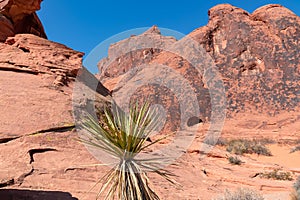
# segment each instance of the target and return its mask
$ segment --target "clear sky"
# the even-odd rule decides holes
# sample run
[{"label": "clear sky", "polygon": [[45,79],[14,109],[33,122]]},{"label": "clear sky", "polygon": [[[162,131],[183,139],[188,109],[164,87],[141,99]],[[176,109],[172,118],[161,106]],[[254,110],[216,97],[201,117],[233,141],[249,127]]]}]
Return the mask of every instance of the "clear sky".
[{"label": "clear sky", "polygon": [[229,3],[233,5],[244,9],[249,12],[252,12],[259,7],[270,3],[283,5],[291,10],[295,13],[300,16],[300,0],[294,0],[233,0],[186,0],[182,1],[156,0],[135,0],[129,1],[105,0],[92,0],[88,1],[76,0],[44,0],[42,3],[42,8],[38,13],[44,26],[49,39],[66,45],[76,50],[83,52],[87,54],[101,42],[110,37],[121,32],[131,29],[143,27],[150,27],[154,25],[175,30],[184,34],[188,34],[195,29],[206,24],[208,20],[207,10],[215,5],[223,3]]}]

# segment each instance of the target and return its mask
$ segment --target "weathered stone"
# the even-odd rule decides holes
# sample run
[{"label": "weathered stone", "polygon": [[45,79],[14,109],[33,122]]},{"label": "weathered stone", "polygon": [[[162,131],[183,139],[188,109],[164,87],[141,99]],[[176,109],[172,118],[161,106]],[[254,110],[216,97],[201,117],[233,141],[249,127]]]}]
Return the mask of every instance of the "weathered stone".
[{"label": "weathered stone", "polygon": [[[228,108],[227,116],[231,117],[240,112],[265,113],[275,115],[283,111],[292,111],[299,108],[300,66],[299,62],[300,42],[300,18],[287,9],[279,5],[269,5],[259,8],[252,14],[228,4],[214,6],[209,12],[209,23],[205,26],[195,30],[187,36],[201,45],[214,61],[225,85]],[[193,66],[185,59],[172,53],[163,51],[156,52],[154,56],[148,61],[141,53],[132,51],[129,56],[121,55],[115,57],[122,58],[119,63],[113,62],[104,69],[103,64],[105,60],[100,62],[100,79],[106,87],[113,88],[120,80],[124,78],[124,74],[134,67],[156,63],[166,65],[180,73],[192,86],[199,102],[201,119],[211,119],[211,97],[205,81]],[[146,85],[136,91],[132,98],[139,99],[150,96],[152,103],[163,103],[164,107],[174,116],[170,119],[174,125],[179,119],[179,115],[171,111],[176,109],[176,101],[166,89],[160,86],[150,86],[153,88],[148,90]],[[117,49],[121,47],[124,40],[111,46],[109,52],[118,52]],[[115,96],[123,86],[121,85],[115,89]],[[157,102],[155,96],[162,98],[161,102]],[[122,83],[127,84],[130,79]],[[172,40],[171,45],[176,42]],[[174,99],[170,101],[166,99]]]},{"label": "weathered stone", "polygon": [[38,17],[36,13],[37,10],[40,10],[40,5],[43,0],[30,0],[26,1],[18,0],[5,0],[0,2],[0,17],[1,15],[0,22],[1,26],[0,27],[0,42],[5,41],[7,37],[13,36],[14,34],[27,33],[33,34],[43,38],[47,38],[47,37],[41,22]]},{"label": "weathered stone", "polygon": [[269,5],[259,8],[252,15],[239,8],[234,7],[230,5],[220,5],[213,8],[209,11],[210,20],[207,26],[197,29],[189,35],[202,44],[213,58],[223,78],[227,91],[229,116],[237,112],[251,111],[249,112],[265,112],[274,115],[284,110],[295,110],[299,105],[299,95],[300,63],[299,65],[300,18],[287,9],[279,5]]},{"label": "weathered stone", "polygon": [[[107,81],[118,77],[124,74],[134,67],[150,63],[153,58],[161,52],[161,49],[145,48],[141,49],[137,49],[133,51],[127,48],[127,44],[133,41],[134,45],[135,36],[132,37],[111,45],[108,53],[108,57],[100,61],[98,65],[99,70],[100,74],[100,80],[105,83]],[[159,30],[156,26],[154,26],[147,31],[143,35],[148,38],[149,41],[153,41],[153,46],[161,46],[160,42],[167,46],[173,44],[176,40],[175,38],[171,37],[162,36]],[[114,89],[112,85],[107,84],[110,90]],[[154,43],[158,41],[159,43]]]},{"label": "weathered stone", "polygon": [[[174,178],[183,186],[181,190],[149,172],[152,186],[162,199],[211,199],[216,197],[226,189],[232,189],[236,187],[249,187],[260,190],[271,199],[277,198],[288,199],[290,193],[292,182],[263,179],[256,177],[259,173],[280,168],[285,171],[292,172],[296,178],[299,174],[299,152],[290,153],[290,146],[282,146],[287,142],[299,141],[300,123],[299,112],[289,112],[296,109],[299,102],[299,64],[298,60],[299,48],[299,18],[283,7],[276,5],[272,5],[261,8],[251,14],[230,5],[219,5],[209,11],[210,20],[208,25],[194,31],[189,37],[200,43],[211,56],[222,73],[222,77],[226,86],[229,103],[229,114],[233,117],[226,120],[222,134],[223,138],[271,139],[282,144],[272,149],[273,157],[268,158],[248,155],[239,157],[242,161],[242,167],[229,164],[228,157],[233,156],[222,148],[216,147],[205,156],[199,147],[208,145],[203,143],[210,127],[209,123],[188,127],[184,134],[195,134],[195,139],[183,156],[176,161],[176,166],[167,167],[178,176]],[[0,199],[95,199],[100,188],[89,191],[109,168],[93,164],[100,163],[87,150],[84,145],[77,142],[78,136],[74,129],[75,121],[73,115],[72,107],[80,109],[91,109],[108,104],[111,99],[111,92],[95,79],[82,65],[83,54],[61,45],[32,35],[24,34],[6,39],[5,43],[0,44],[0,193]],[[153,49],[139,50],[123,55],[121,62],[127,65],[121,65],[116,59],[120,51],[119,47],[128,43],[123,41],[112,46],[109,53],[109,58],[98,64],[102,72],[100,76],[106,85],[113,89],[112,94],[119,94],[123,86],[115,88],[120,79],[126,78],[130,81],[136,75],[124,76],[135,66],[145,64],[160,66],[165,65],[178,72],[194,89],[191,93],[196,93],[202,116],[190,117],[191,126],[201,120],[206,121],[210,114],[209,105],[210,100],[206,82],[200,78],[198,72],[193,69],[188,61],[173,53]],[[166,129],[170,130],[179,126],[179,115],[173,113],[180,109],[178,105],[181,97],[177,98],[168,88],[157,85],[153,87],[140,87],[132,97],[140,100],[148,94],[153,102],[163,105],[167,111]],[[155,27],[144,33],[147,39],[170,45],[181,44],[182,40],[178,41],[159,35],[159,30]],[[7,24],[0,27],[8,33],[13,24],[5,16],[0,23]],[[168,140],[164,140],[152,146],[154,151],[168,146]],[[257,114],[260,110],[270,112],[277,111],[277,116],[270,116],[265,113]],[[160,68],[150,71],[148,79],[159,72]],[[24,4],[36,1],[20,1],[20,6],[29,10]],[[258,94],[259,103],[249,98]],[[105,74],[105,64],[110,63],[109,69]],[[190,53],[189,48],[182,48],[186,53]],[[249,112],[255,102],[257,107]],[[275,98],[268,100],[272,92]],[[33,10],[37,9],[39,4],[35,4]],[[6,3],[14,1],[7,0],[0,3]],[[175,80],[173,85],[180,87]],[[130,88],[124,92],[129,94]],[[276,107],[277,103],[283,107]],[[277,86],[281,83],[283,88]]]},{"label": "weathered stone", "polygon": [[[74,81],[79,71],[85,75],[90,82],[93,79],[88,75],[88,71],[82,69],[82,59],[83,53],[78,52],[61,45],[33,35],[26,34],[24,35],[16,35],[15,37],[7,39],[6,44],[0,44],[0,72],[1,76],[0,85],[1,95],[0,102],[2,113],[0,120],[0,139],[19,137],[28,134],[32,134],[44,130],[60,127],[68,126],[74,123],[72,112],[72,97]],[[100,84],[94,81],[97,86],[97,92],[106,96],[109,95],[109,91]]]},{"label": "weathered stone", "polygon": [[2,40],[2,42],[6,40],[7,36],[8,37],[14,36],[14,28],[12,22],[8,19],[4,15],[0,14],[0,43]]},{"label": "weathered stone", "polygon": [[[63,45],[29,34],[21,34],[7,39],[5,43],[0,43],[0,108],[1,112],[0,119],[0,188],[18,187],[18,189],[0,191],[1,199],[8,199],[13,195],[15,199],[20,199],[31,194],[30,198],[61,199],[74,199],[68,193],[50,192],[40,192],[44,190],[68,191],[69,183],[89,188],[97,176],[80,175],[74,171],[81,170],[80,165],[97,162],[88,152],[83,145],[77,142],[78,137],[75,131],[75,121],[73,115],[72,99],[74,93],[75,77],[80,76],[76,84],[86,89],[85,91],[97,96],[95,105],[102,106],[105,102],[105,96],[109,96],[109,91],[91,74],[82,66],[83,53],[75,51]],[[89,106],[87,102],[92,100],[84,97],[85,102],[81,102],[80,108],[84,110]],[[63,186],[59,181],[68,179]],[[22,188],[31,188],[32,191],[22,190]],[[82,178],[81,184],[77,181]],[[83,161],[78,163],[77,159]],[[54,184],[58,187],[53,188]],[[85,167],[81,171],[85,171]]]}]

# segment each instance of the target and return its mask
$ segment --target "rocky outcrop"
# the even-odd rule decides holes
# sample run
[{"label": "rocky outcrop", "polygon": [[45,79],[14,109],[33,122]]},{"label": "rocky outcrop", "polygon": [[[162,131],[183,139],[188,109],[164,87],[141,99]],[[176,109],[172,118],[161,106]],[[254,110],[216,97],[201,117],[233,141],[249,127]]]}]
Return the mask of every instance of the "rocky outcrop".
[{"label": "rocky outcrop", "polygon": [[[108,57],[103,59],[98,63],[98,67],[101,74],[99,74],[100,80],[102,82],[112,81],[112,79],[120,77],[134,67],[150,63],[162,50],[161,49],[147,48],[139,49],[132,51],[124,52],[124,54],[120,55],[123,51],[127,51],[127,45],[133,40],[133,46],[134,42],[135,36],[131,36],[131,38],[126,39],[110,46],[108,53]],[[152,46],[161,46],[160,42],[167,46],[172,44],[177,40],[174,38],[161,35],[160,31],[157,26],[154,26],[145,32],[146,33],[141,34],[150,41],[153,41]],[[107,84],[108,88],[112,90],[115,85],[111,84]]]},{"label": "rocky outcrop", "polygon": [[[70,176],[63,170],[73,166],[77,159],[82,160],[87,163],[93,159],[82,145],[76,141],[75,123],[73,115],[72,100],[74,84],[78,84],[87,89],[95,86],[95,90],[102,99],[109,95],[109,91],[101,85],[93,75],[83,68],[82,63],[83,53],[71,49],[63,45],[29,34],[21,34],[7,39],[5,43],[0,43],[0,107],[1,111],[0,120],[0,187],[25,187],[38,190],[45,189],[54,182],[61,180],[62,176]],[[18,191],[10,190],[1,198],[8,199],[14,194],[17,199],[30,194],[46,199],[53,195],[60,199],[75,199],[66,193],[52,192],[42,194],[37,191]],[[84,109],[88,100],[77,105]],[[53,190],[61,191],[63,186],[60,186]],[[77,76],[83,77],[75,82]],[[77,152],[75,157],[72,156]],[[65,187],[63,190],[68,191]]]},{"label": "rocky outcrop", "polygon": [[218,68],[223,77],[224,82],[226,86],[228,99],[228,109],[230,112],[253,111],[265,112],[273,115],[283,110],[295,110],[299,105],[299,96],[300,64],[298,55],[300,51],[299,45],[300,39],[300,18],[286,8],[279,5],[269,5],[259,8],[252,15],[239,8],[234,7],[230,5],[220,5],[213,8],[209,11],[210,20],[207,26],[197,29],[189,35],[202,44],[215,61]]},{"label": "rocky outcrop", "polygon": [[41,22],[38,17],[36,13],[37,10],[40,10],[40,5],[43,0],[30,0],[26,1],[18,0],[1,0],[0,3],[0,42],[4,42],[7,37],[13,36],[16,34],[24,33],[28,33],[36,35],[44,38],[48,38],[47,37]]},{"label": "rocky outcrop", "polygon": [[87,70],[82,67],[82,61],[83,53],[75,51],[63,45],[29,34],[21,34],[6,40],[6,43],[0,43],[0,72],[2,77],[0,82],[1,88],[1,98],[2,114],[0,118],[0,140],[18,137],[24,135],[36,133],[36,132],[62,128],[72,126],[74,123],[72,112],[72,98],[74,82],[77,77],[83,77],[80,81],[87,85],[88,89],[92,87],[91,83],[95,82],[95,91],[104,96],[109,96],[109,91],[100,84]]},{"label": "rocky outcrop", "polygon": [[72,88],[70,88],[76,77],[77,73],[81,68],[82,53],[72,50],[63,45],[59,44],[40,38],[36,36],[27,34],[28,35],[16,35],[16,37],[8,38],[5,44],[0,44],[0,51],[1,95],[1,100],[2,114],[0,119],[1,127],[1,139],[6,138],[12,138],[40,131],[63,126],[66,124],[70,125],[73,121],[71,111],[71,100]]},{"label": "rocky outcrop", "polygon": [[[268,5],[260,8],[251,14],[241,9],[227,4],[216,6],[209,10],[209,21],[207,25],[192,32],[187,37],[200,44],[213,60],[222,78],[226,90],[227,102],[227,116],[232,117],[241,112],[264,113],[275,115],[283,111],[292,111],[299,107],[300,64],[298,55],[300,51],[299,45],[300,39],[300,18],[286,8],[279,5]],[[114,61],[104,68],[102,60],[99,64],[100,79],[106,87],[111,88],[115,86],[116,82],[123,78],[117,70],[121,70],[122,74],[143,63],[157,63],[166,65],[180,73],[189,83],[193,88],[198,100],[201,113],[198,117],[204,121],[211,118],[211,99],[207,84],[201,76],[187,60],[173,53],[165,51],[157,52],[149,59],[140,53],[132,51],[129,58],[123,55],[115,56],[118,65]],[[133,97],[139,99],[145,96],[149,96],[153,103],[162,103],[169,113],[179,104],[172,92],[165,87],[157,86],[144,86],[137,91]],[[111,46],[109,52],[121,47],[123,41]],[[168,119],[173,123],[179,119],[176,113],[172,113],[173,118]],[[180,44],[183,40],[177,41],[170,41],[170,44]],[[161,102],[156,101],[154,96],[160,96]],[[161,37],[158,31],[151,34]],[[120,88],[116,88],[115,95],[117,95]],[[123,84],[129,82],[128,78]],[[189,52],[189,48],[184,50]]]},{"label": "rocky outcrop", "polygon": [[[102,166],[78,140],[74,117],[82,109],[94,109],[97,105],[108,104],[111,98],[110,93],[118,95],[127,81],[138,83],[142,79],[134,79],[143,68],[139,68],[128,76],[127,72],[138,66],[149,65],[160,66],[165,65],[177,72],[190,84],[196,96],[201,112],[201,116],[193,116],[186,122],[190,126],[186,133],[196,133],[195,141],[182,157],[176,161],[177,166],[168,166],[177,175],[176,180],[183,186],[182,191],[155,177],[150,177],[154,188],[162,199],[212,199],[227,189],[239,186],[255,188],[266,194],[271,194],[270,199],[278,198],[278,191],[284,194],[283,200],[288,198],[292,184],[290,181],[277,181],[258,178],[257,174],[279,168],[294,173],[294,177],[299,176],[299,162],[285,162],[298,160],[299,152],[289,153],[289,147],[281,147],[287,152],[285,156],[273,150],[275,162],[272,158],[265,161],[263,156],[258,157],[238,156],[242,161],[242,166],[235,166],[228,163],[228,157],[233,156],[222,148],[215,148],[203,159],[198,159],[203,152],[198,150],[203,143],[210,125],[206,122],[195,130],[195,125],[210,118],[210,96],[207,83],[190,64],[187,60],[173,52],[161,50],[168,46],[184,45],[184,40],[177,41],[173,38],[162,36],[157,28],[153,27],[142,36],[147,42],[156,41],[149,46],[157,46],[162,48],[148,48],[123,51],[127,44],[136,39],[137,35],[111,46],[108,57],[99,63],[101,81],[113,91],[109,91],[90,74],[82,65],[83,53],[75,51],[65,46],[31,34],[15,34],[16,23],[7,15],[16,16],[15,21],[22,20],[25,15],[34,13],[39,7],[40,1],[2,0],[0,6],[7,5],[6,14],[0,17],[0,36],[5,43],[0,43],[0,184],[0,199],[37,199],[95,199],[99,189],[90,190],[108,168]],[[299,102],[299,63],[297,55],[299,54],[299,18],[287,9],[277,5],[264,6],[252,14],[229,5],[219,5],[209,11],[210,20],[207,26],[198,29],[187,36],[202,46],[207,54],[211,56],[225,83],[229,114],[234,119],[227,119],[221,136],[227,138],[270,138],[283,144],[287,141],[292,145],[299,137],[299,112],[284,112],[297,109]],[[180,126],[179,105],[182,96],[190,97],[188,92],[176,97],[170,88],[155,85],[146,85],[138,88],[132,97],[139,100],[148,95],[153,102],[163,105],[166,109],[167,121],[165,128],[175,130]],[[160,73],[164,76],[158,81],[173,80],[177,77],[169,77],[158,68],[150,71],[145,79],[154,77]],[[264,111],[278,115],[271,117],[254,113]],[[164,148],[168,141],[163,141],[152,148]],[[183,46],[184,53],[189,54],[189,46]],[[174,80],[170,85],[180,89]],[[17,12],[20,8],[25,11],[21,14]]]},{"label": "rocky outcrop", "polygon": [[0,42],[1,42],[5,41],[7,37],[14,36],[14,28],[12,22],[3,15],[0,15]]}]

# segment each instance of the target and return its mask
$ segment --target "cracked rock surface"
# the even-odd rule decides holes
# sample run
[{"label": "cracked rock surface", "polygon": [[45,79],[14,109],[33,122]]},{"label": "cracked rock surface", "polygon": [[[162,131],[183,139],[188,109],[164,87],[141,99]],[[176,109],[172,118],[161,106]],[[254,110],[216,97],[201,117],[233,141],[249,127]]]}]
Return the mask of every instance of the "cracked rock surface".
[{"label": "cracked rock surface", "polygon": [[[251,14],[240,8],[227,4],[222,4],[209,9],[209,20],[208,24],[193,31],[187,37],[199,44],[213,60],[222,78],[226,90],[227,104],[227,117],[233,117],[239,112],[267,113],[271,116],[284,111],[294,111],[299,108],[300,66],[299,56],[300,50],[300,18],[292,12],[283,6],[274,4],[261,7]],[[161,64],[173,69],[192,86],[192,94],[196,94],[201,114],[197,117],[206,122],[211,116],[211,98],[205,78],[184,58],[168,51],[157,50],[133,51],[123,55],[122,51],[125,42],[130,43],[146,34],[153,40],[160,37],[160,41],[170,46],[177,43],[185,53],[192,50],[186,48],[182,39],[178,41],[160,35],[158,29],[154,27],[142,35],[132,37],[111,45],[108,57],[99,62],[99,78],[107,88],[113,89],[114,96],[127,96],[125,87],[132,88],[140,83],[134,73],[129,79],[124,74],[130,75],[132,69],[139,67],[143,69],[152,64]],[[154,103],[163,104],[168,116],[167,121],[172,121],[173,125],[168,129],[176,130],[180,117],[177,112],[180,98],[173,93],[170,89],[160,85],[150,85],[146,84],[136,90],[133,97],[139,99],[146,95]],[[161,80],[170,80],[169,75],[163,76],[164,72],[161,68]],[[144,77],[150,77],[154,74],[153,70]],[[205,65],[204,70],[208,69],[211,65]],[[178,89],[177,83],[172,83]],[[183,94],[190,97],[190,93]],[[121,94],[122,87],[125,92]],[[118,85],[120,80],[125,80]],[[200,54],[193,57],[201,57]],[[157,43],[155,46],[161,47]],[[115,50],[119,48],[119,53]],[[174,78],[179,82],[178,78]]]},{"label": "cracked rock surface", "polygon": [[[78,71],[81,67],[81,61],[83,54],[70,49],[62,45],[31,35],[17,35],[16,37],[8,39],[6,44],[0,43],[0,71],[1,75],[0,84],[0,97],[1,113],[0,120],[0,139],[19,137],[23,135],[35,133],[47,129],[58,127],[70,126],[73,122],[71,101],[72,93],[72,85]],[[58,77],[65,77],[64,81],[59,82]]]},{"label": "cracked rock surface", "polygon": [[[249,187],[260,191],[269,200],[277,199],[288,199],[293,181],[281,181],[258,178],[258,174],[277,169],[292,173],[293,179],[300,175],[299,152],[290,153],[295,141],[300,141],[299,84],[299,17],[284,7],[277,5],[271,5],[260,8],[251,14],[230,5],[219,5],[209,11],[210,20],[208,24],[192,32],[189,36],[199,43],[212,58],[221,72],[226,88],[228,103],[228,117],[222,131],[223,138],[270,139],[279,143],[272,147],[274,157],[268,158],[262,156],[250,155],[238,156],[242,161],[242,166],[230,165],[228,158],[233,155],[220,146],[213,148],[211,152],[203,155],[199,148],[204,142],[209,127],[209,95],[205,81],[197,77],[187,61],[171,53],[153,49],[132,52],[112,61],[112,68],[98,76],[110,90],[133,65],[150,64],[165,64],[178,71],[191,85],[196,93],[202,115],[191,119],[191,127],[187,130],[188,134],[195,133],[195,140],[180,159],[176,161],[177,166],[167,167],[177,175],[176,180],[181,184],[182,188],[173,187],[162,179],[150,173],[151,184],[162,199],[211,199],[223,193],[225,189],[233,189],[237,187]],[[7,38],[0,46],[0,199],[37,199],[54,200],[95,199],[100,185],[89,191],[109,168],[92,164],[100,164],[79,141],[72,114],[72,102],[76,106],[94,108],[91,99],[86,99],[93,87],[97,92],[99,103],[106,103],[112,93],[120,91],[109,91],[81,66],[83,54],[67,47],[30,34],[21,34]],[[134,98],[150,95],[153,101],[156,94],[163,98],[162,105],[168,109],[178,110],[178,101],[167,88],[139,88]],[[180,42],[173,38],[162,36],[156,26],[144,33],[149,40],[154,39],[170,45]],[[71,102],[77,74],[84,74],[81,81],[87,79],[89,83],[80,83],[78,101]],[[179,115],[168,113],[169,124],[167,128],[171,129],[178,126]],[[122,45],[126,40],[112,46],[108,55],[113,58],[118,51],[118,45]],[[106,64],[111,62],[108,58],[99,63],[99,69],[106,69]],[[3,27],[0,15],[0,28],[10,31],[13,25],[8,23]],[[169,142],[162,141],[157,147],[161,148]],[[198,122],[205,122],[198,127],[192,126]],[[20,2],[6,0],[1,2]]]},{"label": "cracked rock surface", "polygon": [[[85,185],[86,189],[91,183],[91,177],[76,174],[76,166],[91,163],[97,163],[84,147],[78,141],[72,109],[72,96],[76,77],[78,73],[86,75],[88,81],[93,80],[93,75],[89,74],[82,66],[82,53],[73,50],[63,45],[29,34],[21,34],[8,38],[5,43],[0,43],[0,108],[1,112],[0,119],[0,187],[10,189],[0,191],[0,196],[10,199],[11,194],[16,199],[24,199],[26,195],[33,199],[37,196],[51,199],[55,196],[59,199],[76,199],[69,195],[55,191],[69,191],[70,184]],[[108,90],[98,83],[97,87],[98,95],[109,95]],[[53,190],[53,192],[43,194],[38,192],[44,190]],[[80,82],[83,87],[91,87],[88,83]],[[22,188],[37,190],[33,191],[22,190]],[[82,102],[79,106],[84,107],[86,103]],[[73,170],[65,171],[69,167]]]}]

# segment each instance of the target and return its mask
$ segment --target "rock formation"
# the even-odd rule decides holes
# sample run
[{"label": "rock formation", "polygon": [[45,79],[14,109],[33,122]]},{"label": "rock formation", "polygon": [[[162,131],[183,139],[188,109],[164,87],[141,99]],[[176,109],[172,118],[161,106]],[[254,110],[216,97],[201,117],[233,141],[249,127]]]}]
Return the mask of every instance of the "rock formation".
[{"label": "rock formation", "polygon": [[[188,120],[189,130],[193,129],[194,124],[210,119],[210,97],[206,80],[201,80],[188,61],[173,53],[161,49],[145,48],[122,54],[122,47],[130,38],[115,44],[110,48],[108,57],[99,63],[100,79],[111,91],[105,88],[82,65],[83,54],[58,43],[52,42],[38,36],[45,37],[43,29],[35,13],[39,8],[41,0],[1,0],[0,5],[1,10],[0,23],[0,46],[0,177],[0,199],[23,199],[29,197],[33,199],[94,199],[99,191],[90,189],[102,176],[108,168],[89,165],[99,163],[78,140],[73,114],[72,105],[77,108],[94,108],[96,103],[105,103],[110,100],[111,93],[118,94],[124,86],[116,84],[134,67],[155,64],[164,64],[177,71],[190,83],[196,96],[202,115],[192,117]],[[300,123],[299,106],[299,54],[300,26],[299,17],[284,7],[277,5],[265,6],[250,14],[243,10],[229,5],[219,5],[209,11],[209,24],[192,32],[187,36],[200,44],[215,62],[225,84],[228,103],[228,116],[233,117],[226,121],[222,137],[269,138],[282,142],[299,140]],[[299,166],[285,165],[285,158],[278,157],[282,163],[264,162],[257,158],[241,157],[244,166],[233,166],[229,164],[227,158],[232,155],[221,148],[215,148],[203,159],[199,160],[199,148],[209,127],[207,122],[197,130],[196,140],[178,161],[178,167],[170,166],[183,190],[171,186],[156,177],[152,178],[154,187],[162,199],[210,199],[221,193],[225,189],[239,186],[256,188],[265,194],[279,194],[287,198],[292,185],[291,181],[275,181],[257,178],[256,174],[266,170],[280,169],[293,172],[297,177],[300,173]],[[176,130],[179,126],[178,103],[181,99],[174,96],[169,88],[156,85],[139,88],[132,97],[140,100],[143,96],[149,95],[152,101],[164,105],[168,112],[166,129]],[[182,43],[171,37],[162,36],[157,28],[153,27],[143,35],[150,41],[159,41],[155,46],[165,45],[170,46]],[[74,89],[76,84],[86,92],[78,95],[76,102],[72,102],[72,96],[76,95]],[[93,104],[91,99],[86,99],[86,94],[90,94],[95,89],[98,102]],[[297,152],[286,156],[292,159],[300,156]],[[136,75],[127,76],[129,81]],[[23,32],[32,34],[14,34]],[[80,75],[79,82],[74,81]]]},{"label": "rock formation", "polygon": [[283,110],[295,110],[299,105],[299,96],[300,64],[298,56],[300,49],[299,45],[300,39],[300,18],[286,8],[279,5],[268,5],[260,8],[251,14],[239,8],[228,5],[222,5],[212,8],[209,12],[210,19],[207,26],[197,29],[189,35],[202,44],[213,58],[223,78],[226,85],[228,99],[229,111],[232,112],[248,111],[255,110],[266,113],[275,114]]},{"label": "rock formation", "polygon": [[[217,6],[209,10],[209,23],[186,36],[200,44],[214,61],[224,83],[227,100],[227,116],[232,117],[241,112],[260,113],[267,113],[274,116],[282,111],[293,111],[299,107],[300,62],[298,56],[300,50],[299,46],[300,38],[300,18],[286,8],[279,5],[268,5],[260,8],[251,14],[239,8],[227,4]],[[142,50],[130,52],[124,55],[116,55],[116,49],[121,49],[124,42],[128,42],[134,39],[130,38],[110,46],[108,58],[99,62],[100,80],[107,88],[115,88],[114,95],[118,95],[119,90],[129,82],[130,78],[123,82],[116,89],[115,86],[129,70],[143,64],[152,64],[156,63],[165,65],[177,71],[191,84],[197,97],[201,113],[198,117],[204,121],[211,118],[211,100],[209,91],[205,82],[190,63],[184,58],[167,51],[144,49],[152,56],[145,56]],[[132,97],[134,99],[140,99],[144,96],[149,96],[153,103],[163,104],[167,111],[168,121],[172,121],[171,130],[176,130],[179,126],[178,122],[180,114],[172,111],[178,110],[178,100],[169,89],[156,85],[146,85],[137,89]],[[167,42],[171,45],[181,44],[182,40],[178,41],[160,35],[159,30],[151,31],[153,28],[146,32],[152,40],[160,36],[162,43]]]},{"label": "rock formation", "polygon": [[4,42],[7,37],[13,36],[16,34],[24,33],[28,33],[36,35],[47,39],[43,26],[36,13],[36,11],[40,9],[40,5],[43,0],[28,0],[24,1],[20,0],[1,0],[0,3],[0,42]]},{"label": "rock formation", "polygon": [[[133,67],[145,64],[149,64],[154,57],[158,55],[162,51],[159,49],[153,49],[149,48],[137,50],[133,52],[129,52],[124,55],[120,55],[120,50],[122,45],[127,45],[130,38],[119,42],[110,46],[107,59],[105,58],[99,62],[98,66],[100,71],[102,72],[101,79],[104,83],[110,79],[115,78],[122,75],[126,72]],[[169,45],[173,44],[177,40],[172,37],[162,36],[159,29],[155,26],[154,26],[144,33],[143,34],[151,41],[162,43]],[[153,46],[159,46],[160,44],[155,43]],[[110,85],[111,89],[115,85]],[[134,37],[136,36],[131,36]]]},{"label": "rock formation", "polygon": [[[74,93],[73,89],[77,75],[79,74],[83,77],[88,77],[79,82],[86,88],[93,87],[89,84],[94,82],[98,83],[97,79],[82,67],[82,61],[83,53],[75,51],[63,45],[29,34],[20,34],[13,37],[8,38],[5,43],[0,43],[0,104],[1,108],[0,123],[0,161],[0,187],[12,185],[20,185],[29,187],[34,182],[38,180],[43,182],[41,188],[45,189],[56,180],[59,180],[60,171],[72,166],[72,162],[79,158],[77,154],[73,160],[72,156],[73,153],[87,152],[85,148],[76,141],[77,136],[74,131],[75,125],[72,108],[72,96]],[[109,91],[100,84],[95,89],[104,98],[109,95]],[[21,199],[26,194],[30,194],[42,197],[43,194],[28,191],[18,193]],[[9,198],[11,194],[16,194],[13,190],[4,195],[0,195]],[[38,157],[43,153],[48,154],[49,152],[50,157],[41,157],[42,161]],[[30,175],[33,180],[26,183],[25,178]],[[63,194],[53,192],[52,196],[63,196]],[[43,173],[49,174],[48,178],[39,176]],[[70,199],[74,199],[70,197],[66,193],[65,198]],[[81,102],[81,106],[86,107],[85,102]],[[85,159],[91,159],[91,157],[84,155]],[[69,162],[62,161],[68,157]],[[57,168],[57,169],[51,172],[51,168]],[[45,194],[45,199],[51,198]],[[59,170],[56,165],[61,165]],[[59,197],[56,199],[63,199],[63,197]],[[33,187],[41,187],[37,185]]]},{"label": "rock formation", "polygon": [[[70,100],[66,101],[66,95],[71,95],[72,90],[68,87],[74,80],[81,66],[81,61],[83,54],[69,49],[63,45],[51,42],[47,40],[31,35],[17,35],[12,38],[8,38],[5,44],[0,44],[0,57],[1,87],[6,93],[2,92],[1,105],[5,107],[1,116],[1,139],[6,138],[17,137],[23,134],[29,134],[39,130],[48,129],[64,122],[70,124],[72,120]],[[65,86],[65,90],[60,88]],[[36,116],[31,114],[36,112]],[[52,99],[50,102],[46,99]]]}]

